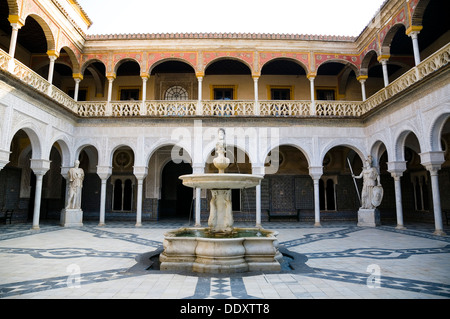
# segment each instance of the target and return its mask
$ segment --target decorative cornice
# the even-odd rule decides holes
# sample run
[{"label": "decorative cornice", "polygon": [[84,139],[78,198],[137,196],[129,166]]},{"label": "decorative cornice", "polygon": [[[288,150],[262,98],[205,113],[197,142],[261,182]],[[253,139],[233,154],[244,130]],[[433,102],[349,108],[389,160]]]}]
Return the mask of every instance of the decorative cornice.
[{"label": "decorative cornice", "polygon": [[[82,28],[75,22],[75,20],[70,17],[70,16],[60,3],[56,0],[52,0],[52,2],[62,13],[66,18],[82,36],[84,38],[86,38],[86,35]],[[82,10],[81,6],[78,5],[80,9],[81,10]],[[90,22],[91,24],[93,23],[91,22]],[[84,12],[83,10],[82,12]],[[87,19],[89,19],[88,17]],[[87,15],[86,16],[87,18]]]},{"label": "decorative cornice", "polygon": [[244,39],[267,40],[291,40],[314,41],[354,42],[357,37],[349,36],[321,35],[290,34],[253,33],[134,33],[132,34],[109,34],[89,35],[85,36],[87,40],[113,40],[140,39],[144,40],[155,39],[231,39]]}]

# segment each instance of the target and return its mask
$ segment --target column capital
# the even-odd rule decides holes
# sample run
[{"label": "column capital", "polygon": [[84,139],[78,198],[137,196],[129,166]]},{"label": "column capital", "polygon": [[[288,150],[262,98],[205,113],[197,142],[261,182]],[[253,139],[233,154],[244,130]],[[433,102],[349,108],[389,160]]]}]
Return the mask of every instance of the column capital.
[{"label": "column capital", "polygon": [[110,73],[106,73],[106,78],[110,81],[114,80],[116,77],[116,73],[112,72],[108,72]]},{"label": "column capital", "polygon": [[204,165],[200,165],[193,163],[192,167],[193,171],[193,174],[203,174],[204,172]]},{"label": "column capital", "polygon": [[264,176],[265,174],[265,166],[252,166],[252,174],[254,174]]},{"label": "column capital", "polygon": [[46,52],[48,56],[50,59],[51,60],[56,60],[59,56],[58,52],[57,52],[54,50],[49,50]]},{"label": "column capital", "polygon": [[83,75],[80,73],[73,73],[72,76],[75,81],[79,80],[78,81],[84,80],[83,79]]},{"label": "column capital", "polygon": [[148,167],[146,166],[133,166],[133,173],[138,180],[142,180],[147,176],[148,172]]},{"label": "column capital", "polygon": [[141,71],[140,76],[142,79],[143,80],[148,80],[150,76],[148,72],[142,72]]},{"label": "column capital", "polygon": [[17,15],[9,15],[8,18],[8,20],[11,24],[11,26],[16,27],[18,29],[19,29],[24,26],[25,21],[22,19]]},{"label": "column capital", "polygon": [[323,174],[323,166],[310,166],[309,169],[309,174],[313,180],[319,180]]},{"label": "column capital", "polygon": [[317,75],[317,73],[315,72],[310,72],[307,74],[307,78],[310,80],[314,80]]},{"label": "column capital", "polygon": [[258,80],[260,78],[261,74],[259,73],[254,73],[253,72],[252,77],[254,80]]},{"label": "column capital", "polygon": [[42,159],[30,159],[30,167],[34,173],[34,174],[39,175],[45,175],[46,172],[50,169],[50,165],[51,161]]},{"label": "column capital", "polygon": [[430,173],[431,174],[437,173],[438,170],[440,170],[441,166],[445,161],[444,155],[445,151],[430,151],[432,152],[428,152],[420,153],[421,163]]},{"label": "column capital", "polygon": [[0,171],[2,170],[4,166],[9,163],[9,159],[11,152],[8,150],[6,150],[0,149]]},{"label": "column capital", "polygon": [[381,55],[376,59],[380,62],[387,62],[389,60],[390,56],[389,54],[383,54],[385,55]]},{"label": "column capital", "polygon": [[406,171],[407,167],[406,166],[407,162],[405,161],[395,161],[391,162],[387,162],[388,167],[387,171],[390,173],[393,178],[401,177],[402,176],[404,171]]},{"label": "column capital", "polygon": [[68,177],[68,173],[71,167],[61,167],[61,174],[66,180]]},{"label": "column capital", "polygon": [[366,81],[368,79],[368,75],[360,75],[356,78],[359,82],[363,81]]},{"label": "column capital", "polygon": [[101,178],[99,179],[105,180],[109,178],[111,176],[112,172],[112,167],[110,166],[97,166],[97,175]]},{"label": "column capital", "polygon": [[197,78],[203,78],[205,75],[206,74],[202,71],[197,71],[195,74]]},{"label": "column capital", "polygon": [[423,26],[411,26],[407,29],[406,30],[406,35],[411,36],[414,34],[417,35],[423,28]]}]

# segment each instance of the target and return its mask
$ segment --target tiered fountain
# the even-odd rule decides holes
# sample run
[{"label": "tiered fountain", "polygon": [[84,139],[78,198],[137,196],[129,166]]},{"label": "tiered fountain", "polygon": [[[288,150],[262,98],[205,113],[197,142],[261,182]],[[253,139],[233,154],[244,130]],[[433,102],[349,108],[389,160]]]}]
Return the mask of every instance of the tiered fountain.
[{"label": "tiered fountain", "polygon": [[247,174],[232,174],[224,173],[230,162],[225,156],[224,129],[219,129],[219,139],[216,145],[216,158],[212,161],[219,172],[208,174],[194,174],[179,176],[185,186],[211,190],[210,213],[208,221],[208,227],[201,227],[183,228],[166,233],[163,245],[164,250],[160,255],[160,270],[183,271],[190,271],[202,273],[230,273],[252,271],[281,271],[280,261],[283,256],[277,251],[278,243],[275,232],[258,227],[252,228],[233,228],[234,224],[231,201],[231,189],[240,189],[254,187],[260,183],[262,176]]}]

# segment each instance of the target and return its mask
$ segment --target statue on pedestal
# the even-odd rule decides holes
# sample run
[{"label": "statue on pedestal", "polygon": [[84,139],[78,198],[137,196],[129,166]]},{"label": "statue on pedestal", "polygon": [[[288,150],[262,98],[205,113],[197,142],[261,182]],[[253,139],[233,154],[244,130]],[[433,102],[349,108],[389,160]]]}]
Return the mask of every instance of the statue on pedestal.
[{"label": "statue on pedestal", "polygon": [[68,196],[68,201],[66,209],[81,209],[81,196],[84,177],[84,173],[83,169],[79,168],[80,161],[76,160],[73,168],[69,169],[68,176],[69,185]]},{"label": "statue on pedestal", "polygon": [[380,182],[380,177],[376,168],[372,166],[372,157],[369,155],[367,159],[364,162],[364,166],[362,171],[360,175],[356,176],[352,175],[352,177],[358,179],[363,178],[363,185],[361,197],[361,208],[366,209],[374,209],[380,205],[383,195],[383,189]]}]

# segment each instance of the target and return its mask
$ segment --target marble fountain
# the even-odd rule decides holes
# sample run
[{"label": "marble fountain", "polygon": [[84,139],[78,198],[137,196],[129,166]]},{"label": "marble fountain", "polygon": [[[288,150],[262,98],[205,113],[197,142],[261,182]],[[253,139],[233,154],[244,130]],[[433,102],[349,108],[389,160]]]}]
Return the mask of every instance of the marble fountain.
[{"label": "marble fountain", "polygon": [[213,160],[214,166],[218,169],[218,173],[184,175],[179,177],[187,187],[207,189],[211,190],[210,213],[207,227],[194,227],[182,228],[167,232],[164,236],[163,251],[160,255],[160,271],[186,271],[202,273],[234,273],[252,271],[281,271],[280,261],[282,256],[278,249],[277,233],[260,227],[248,228],[242,228],[234,227],[234,223],[231,202],[231,189],[239,189],[255,187],[261,182],[262,176],[249,174],[238,174],[224,173],[231,161],[225,156],[224,129],[219,129],[219,136],[216,146],[216,156]]}]

